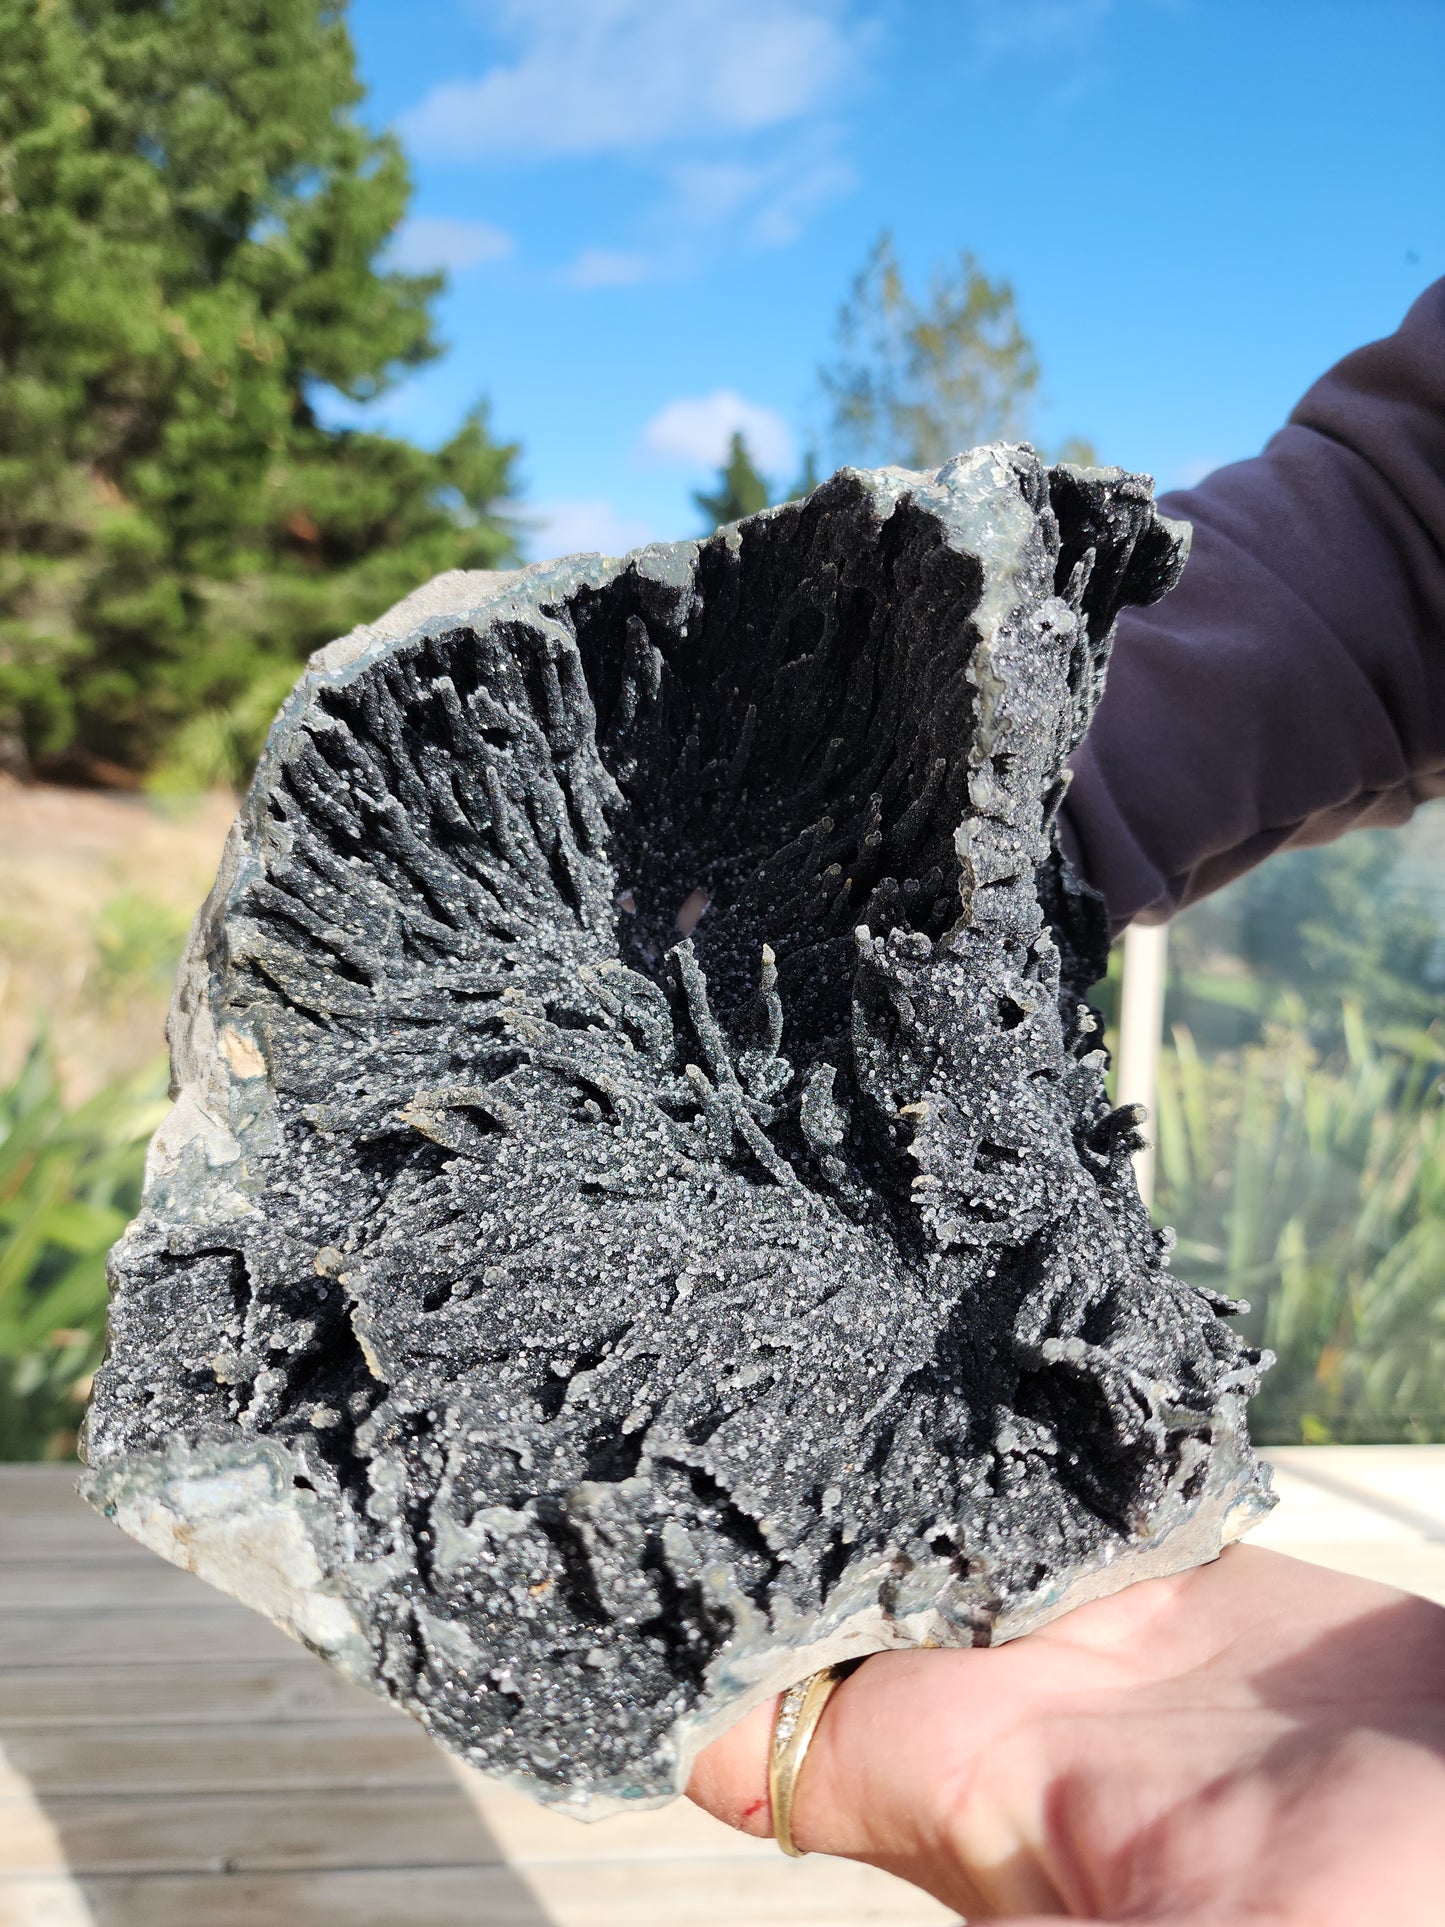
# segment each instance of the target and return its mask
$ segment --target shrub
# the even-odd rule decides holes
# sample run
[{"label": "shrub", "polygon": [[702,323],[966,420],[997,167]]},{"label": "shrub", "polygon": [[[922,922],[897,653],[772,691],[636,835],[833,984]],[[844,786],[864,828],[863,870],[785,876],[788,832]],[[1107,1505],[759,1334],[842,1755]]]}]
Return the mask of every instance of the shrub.
[{"label": "shrub", "polygon": [[1243,1323],[1251,1338],[1278,1356],[1254,1408],[1253,1433],[1265,1443],[1445,1441],[1445,1110],[1438,1079],[1445,1051],[1433,1031],[1395,1031],[1388,1044],[1369,1037],[1357,1006],[1345,1005],[1342,1051],[1327,1060],[1310,1040],[1303,1008],[1266,1027],[1262,1042],[1204,1061],[1183,1027],[1162,1059],[1158,1102],[1158,1213],[1178,1231],[1177,1264],[1187,1278],[1251,1302]]},{"label": "shrub", "polygon": [[43,1038],[33,1046],[16,1077],[0,1088],[0,1459],[38,1459],[70,1456],[85,1397],[103,1349],[106,1301],[105,1254],[139,1204],[146,1139],[164,1114],[164,1074],[159,1064],[142,1077],[110,1085],[74,1108],[64,1102],[51,1052]]}]

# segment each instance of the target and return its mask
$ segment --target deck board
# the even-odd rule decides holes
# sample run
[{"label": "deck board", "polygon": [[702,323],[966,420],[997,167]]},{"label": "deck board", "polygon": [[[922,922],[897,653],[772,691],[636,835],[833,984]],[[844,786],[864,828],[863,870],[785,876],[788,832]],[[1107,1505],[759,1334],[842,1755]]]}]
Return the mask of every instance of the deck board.
[{"label": "deck board", "polygon": [[190,1573],[149,1554],[138,1560],[108,1557],[63,1560],[7,1561],[0,1551],[0,1612],[35,1611],[51,1614],[76,1612],[88,1615],[119,1609],[227,1610],[234,1602]]},{"label": "deck board", "polygon": [[306,1875],[226,1875],[67,1881],[26,1877],[0,1887],[0,1927],[314,1927],[573,1927],[839,1927],[939,1927],[953,1916],[907,1886],[846,1862],[813,1858],[793,1864],[777,1858],[757,1864],[696,1860],[674,1865],[609,1867],[577,1863],[517,1871],[509,1868],[365,1869]]},{"label": "deck board", "polygon": [[283,1662],[298,1649],[297,1644],[271,1622],[250,1611],[215,1610],[205,1598],[205,1582],[195,1582],[198,1604],[183,1608],[108,1609],[102,1614],[11,1611],[0,1605],[0,1670],[52,1665],[58,1655],[75,1668],[103,1665],[141,1668],[209,1665],[217,1656],[240,1662]]},{"label": "deck board", "polygon": [[680,1805],[662,1829],[653,1814],[625,1816],[587,1828],[525,1800],[495,1802],[490,1787],[474,1802],[448,1775],[428,1785],[350,1786],[201,1794],[177,1791],[161,1796],[68,1794],[61,1814],[51,1802],[22,1798],[0,1801],[0,1832],[8,1871],[34,1875],[69,1871],[83,1875],[306,1871],[408,1866],[564,1863],[582,1858],[593,1865],[671,1861],[686,1857],[776,1860],[772,1844],[720,1828],[694,1807]]},{"label": "deck board", "polygon": [[[38,1563],[50,1567],[101,1560],[143,1564],[156,1556],[86,1507],[73,1490],[73,1477],[51,1483],[53,1511],[47,1514],[28,1511],[12,1517],[3,1510],[15,1485],[15,1468],[2,1468],[8,1474],[0,1484],[0,1517],[5,1531],[0,1556],[6,1567]],[[28,1468],[37,1479],[55,1468]]]},{"label": "deck board", "polygon": [[[392,1927],[406,1919],[437,1927],[863,1927],[943,1927],[949,1913],[886,1875],[823,1858],[786,1862],[770,1844],[737,1837],[685,1803],[585,1827],[484,1781],[438,1751],[413,1722],[338,1676],[256,1616],[132,1544],[74,1497],[72,1468],[0,1468],[0,1927],[263,1927]],[[1445,1448],[1330,1448],[1272,1453],[1281,1503],[1254,1536],[1280,1550],[1445,1599]]]},{"label": "deck board", "polygon": [[122,1795],[126,1797],[405,1787],[449,1788],[451,1779],[446,1761],[419,1728],[398,1724],[396,1713],[369,1699],[370,1719],[356,1718],[340,1730],[337,1719],[254,1719],[143,1725],[135,1723],[18,1724],[0,1731],[0,1800],[24,1797],[29,1791],[45,1797]]},{"label": "deck board", "polygon": [[[297,1644],[271,1622],[248,1610],[237,1618],[234,1609],[217,1611],[202,1596],[195,1607],[109,1610],[99,1614],[10,1611],[0,1605],[0,1670],[52,1665],[59,1653],[70,1666],[82,1669],[101,1664],[134,1668],[204,1666],[223,1655],[231,1661],[282,1662],[297,1650]],[[196,1582],[195,1592],[203,1596],[205,1582]]]},{"label": "deck board", "polygon": [[64,1663],[0,1671],[0,1741],[15,1726],[115,1724],[141,1726],[158,1724],[329,1718],[339,1723],[375,1717],[379,1700],[341,1677],[300,1648],[292,1647],[278,1664],[235,1664],[219,1654],[211,1665],[175,1667],[94,1666],[83,1670]]}]

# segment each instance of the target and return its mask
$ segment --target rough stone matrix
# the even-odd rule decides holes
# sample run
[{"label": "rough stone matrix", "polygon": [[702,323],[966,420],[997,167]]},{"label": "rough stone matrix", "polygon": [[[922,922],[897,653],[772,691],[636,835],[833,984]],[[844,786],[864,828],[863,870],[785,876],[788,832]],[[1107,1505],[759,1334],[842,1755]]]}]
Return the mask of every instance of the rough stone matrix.
[{"label": "rough stone matrix", "polygon": [[1132,1182],[1136,1113],[1109,1110],[1086,989],[1105,962],[1102,905],[1068,873],[1051,840],[1067,757],[1094,708],[1117,609],[1159,597],[1178,575],[1188,532],[1156,517],[1147,482],[1112,469],[1043,468],[1027,447],[988,446],[929,474],[843,470],[812,496],[694,542],[437,583],[316,657],[277,721],[186,958],[171,1023],[177,1102],[153,1144],[143,1211],[113,1254],[111,1342],[88,1419],[86,1495],[138,1538],[265,1611],[484,1770],[587,1815],[672,1796],[701,1744],[755,1702],[831,1658],[911,1643],[972,1644],[1014,1636],[1082,1600],[1210,1557],[1269,1502],[1242,1425],[1261,1362],[1219,1317],[1231,1307],[1173,1277]]}]

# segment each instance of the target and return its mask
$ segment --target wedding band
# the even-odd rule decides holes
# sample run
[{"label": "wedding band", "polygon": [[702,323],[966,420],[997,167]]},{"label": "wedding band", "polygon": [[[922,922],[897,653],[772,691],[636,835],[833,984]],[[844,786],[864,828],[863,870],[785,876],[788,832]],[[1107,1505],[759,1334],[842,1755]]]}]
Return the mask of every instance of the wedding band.
[{"label": "wedding band", "polygon": [[844,1661],[817,1672],[789,1688],[781,1697],[773,1727],[769,1764],[769,1789],[774,1839],[785,1854],[801,1858],[803,1851],[794,1844],[792,1834],[792,1809],[801,1769],[825,1706],[838,1685],[856,1668],[857,1660]]}]

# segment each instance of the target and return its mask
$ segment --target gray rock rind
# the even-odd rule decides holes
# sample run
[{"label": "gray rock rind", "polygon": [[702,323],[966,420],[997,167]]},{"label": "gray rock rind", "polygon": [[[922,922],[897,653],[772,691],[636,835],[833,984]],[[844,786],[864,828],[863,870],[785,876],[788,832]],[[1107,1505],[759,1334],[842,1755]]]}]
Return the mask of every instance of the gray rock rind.
[{"label": "gray rock rind", "polygon": [[[699,1745],[762,1697],[830,1658],[902,1644],[997,1641],[1137,1577],[1206,1560],[1269,1503],[1243,1424],[1261,1363],[1220,1317],[1232,1308],[1173,1276],[1131,1178],[1137,1114],[1110,1110],[1086,987],[1101,974],[1107,937],[1099,901],[1066,870],[1051,836],[1068,756],[1094,709],[1117,609],[1162,595],[1181,568],[1188,532],[1157,517],[1146,481],[1112,470],[1044,469],[1030,449],[995,445],[927,474],[843,471],[813,495],[696,542],[437,584],[315,658],[278,719],[189,948],[172,1017],[176,1105],[153,1145],[143,1211],[112,1255],[111,1343],[88,1418],[86,1494],[144,1542],[224,1586],[411,1712],[473,1764],[586,1816],[675,1794]],[[686,941],[678,910],[710,904]]]}]

